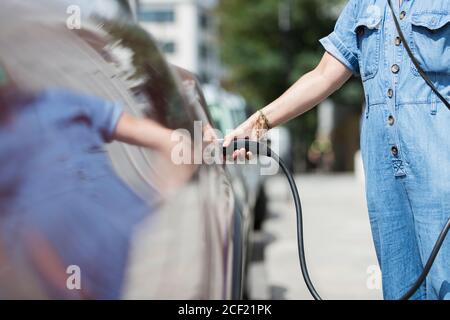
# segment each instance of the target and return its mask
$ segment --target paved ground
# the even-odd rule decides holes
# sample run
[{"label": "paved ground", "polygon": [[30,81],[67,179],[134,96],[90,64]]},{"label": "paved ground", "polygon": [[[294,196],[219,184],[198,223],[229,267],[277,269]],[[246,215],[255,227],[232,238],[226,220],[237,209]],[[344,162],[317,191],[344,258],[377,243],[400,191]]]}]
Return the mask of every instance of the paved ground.
[{"label": "paved ground", "polygon": [[[377,289],[379,273],[373,271],[377,264],[371,237],[365,201],[363,184],[352,175],[304,175],[296,178],[301,194],[304,211],[306,253],[311,276],[321,296],[328,299],[381,299],[381,290]],[[267,184],[267,190],[269,198],[269,216],[263,227],[263,230],[255,235],[254,262],[250,269],[250,295],[252,299],[311,299],[302,280],[297,255],[295,213],[287,182],[282,176],[271,177]]]}]

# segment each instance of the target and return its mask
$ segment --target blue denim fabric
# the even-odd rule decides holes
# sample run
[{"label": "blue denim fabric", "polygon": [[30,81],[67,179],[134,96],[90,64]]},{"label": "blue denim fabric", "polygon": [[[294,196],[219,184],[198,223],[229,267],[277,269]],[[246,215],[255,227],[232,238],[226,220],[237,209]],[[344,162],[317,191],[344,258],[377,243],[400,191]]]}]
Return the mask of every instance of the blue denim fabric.
[{"label": "blue denim fabric", "polygon": [[[96,98],[77,94],[60,89],[51,89],[39,94],[25,105],[15,108],[7,121],[0,126],[0,237],[11,260],[28,259],[34,248],[30,248],[30,240],[43,240],[59,259],[64,269],[71,265],[80,266],[82,290],[92,298],[105,299],[120,298],[128,255],[129,244],[134,228],[151,210],[147,203],[137,196],[117,177],[104,148],[104,143],[110,141],[116,125],[122,113],[122,109],[119,105]],[[72,293],[67,291],[53,293],[53,288],[48,288],[51,297],[61,298]]]},{"label": "blue denim fabric", "polygon": [[[450,112],[425,83],[410,60],[403,45],[394,41],[398,35],[386,0],[351,0],[343,11],[332,34],[320,41],[325,49],[362,79],[366,98],[366,110],[362,117],[361,146],[366,177],[366,190],[369,213],[376,250],[383,277],[383,292],[386,299],[397,299],[410,287],[421,271],[443,226],[450,215]],[[415,55],[436,86],[445,97],[450,98],[450,0],[404,0],[401,6],[394,0],[395,10],[404,33]],[[450,239],[447,239],[424,285],[415,295],[414,299],[450,299]],[[400,19],[402,11],[406,12],[404,18]]]}]

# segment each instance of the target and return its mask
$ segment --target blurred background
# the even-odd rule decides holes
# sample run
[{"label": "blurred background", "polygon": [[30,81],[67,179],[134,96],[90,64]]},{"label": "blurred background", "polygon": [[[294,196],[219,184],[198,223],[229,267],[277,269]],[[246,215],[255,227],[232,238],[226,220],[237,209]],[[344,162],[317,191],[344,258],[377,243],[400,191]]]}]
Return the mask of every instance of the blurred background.
[{"label": "blurred background", "polygon": [[[200,80],[216,127],[225,132],[235,127],[253,112],[274,100],[302,75],[316,66],[324,52],[318,40],[330,34],[346,0],[266,0],[252,1],[230,0],[138,0],[134,2],[140,25],[153,35],[169,62],[195,73]],[[359,150],[359,129],[364,100],[360,79],[353,78],[340,90],[319,106],[280,129],[279,139],[272,141],[297,175],[305,212],[307,254],[313,279],[317,281],[319,290],[326,296],[333,298],[381,298],[379,272],[372,243],[364,193],[364,181]],[[254,244],[250,269],[248,297],[260,299],[298,299],[309,298],[300,276],[296,252],[295,218],[287,183],[281,175],[265,180],[265,199],[258,211],[266,211],[265,220],[260,222],[253,238]]]}]

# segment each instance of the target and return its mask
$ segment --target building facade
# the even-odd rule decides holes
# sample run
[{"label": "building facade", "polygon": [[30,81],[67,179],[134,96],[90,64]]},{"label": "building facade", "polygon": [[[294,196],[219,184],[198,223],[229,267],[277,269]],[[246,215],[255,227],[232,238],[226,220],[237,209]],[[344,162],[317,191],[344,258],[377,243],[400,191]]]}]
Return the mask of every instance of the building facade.
[{"label": "building facade", "polygon": [[138,19],[143,27],[153,35],[160,45],[161,49],[166,55],[169,61],[174,64],[197,74],[202,82],[215,82],[219,77],[220,69],[215,35],[216,25],[212,14],[216,3],[214,0],[138,0],[137,5]]}]

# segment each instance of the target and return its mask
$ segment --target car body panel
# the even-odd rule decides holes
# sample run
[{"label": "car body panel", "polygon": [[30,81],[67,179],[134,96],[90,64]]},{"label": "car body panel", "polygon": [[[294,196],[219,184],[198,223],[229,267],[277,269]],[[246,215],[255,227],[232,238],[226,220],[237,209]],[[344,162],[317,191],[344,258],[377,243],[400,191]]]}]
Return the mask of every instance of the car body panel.
[{"label": "car body panel", "polygon": [[[126,111],[136,116],[150,118],[172,129],[182,128],[193,133],[193,121],[203,121],[205,126],[210,125],[207,112],[201,101],[191,100],[183,87],[183,78],[168,65],[150,35],[133,23],[126,1],[85,1],[81,0],[59,1],[22,1],[4,0],[0,14],[0,59],[22,90],[29,92],[38,92],[50,87],[59,87],[121,103]],[[198,165],[189,181],[184,182],[176,191],[168,192],[161,189],[167,179],[179,179],[170,165],[166,166],[155,152],[115,142],[107,146],[107,152],[118,175],[134,192],[144,199],[150,194],[158,194],[158,206],[136,230],[132,242],[124,287],[123,298],[181,299],[228,299],[241,297],[242,278],[237,280],[236,274],[242,274],[242,261],[236,255],[237,249],[246,248],[245,237],[235,234],[245,229],[240,223],[244,204],[238,202],[229,175],[222,165]],[[82,28],[70,30],[67,26],[67,6],[79,5],[82,13]],[[27,287],[17,292],[0,292],[4,296],[35,297],[31,288]],[[30,285],[44,296],[48,294],[37,281]],[[38,278],[31,269],[26,272],[32,278]]]}]

